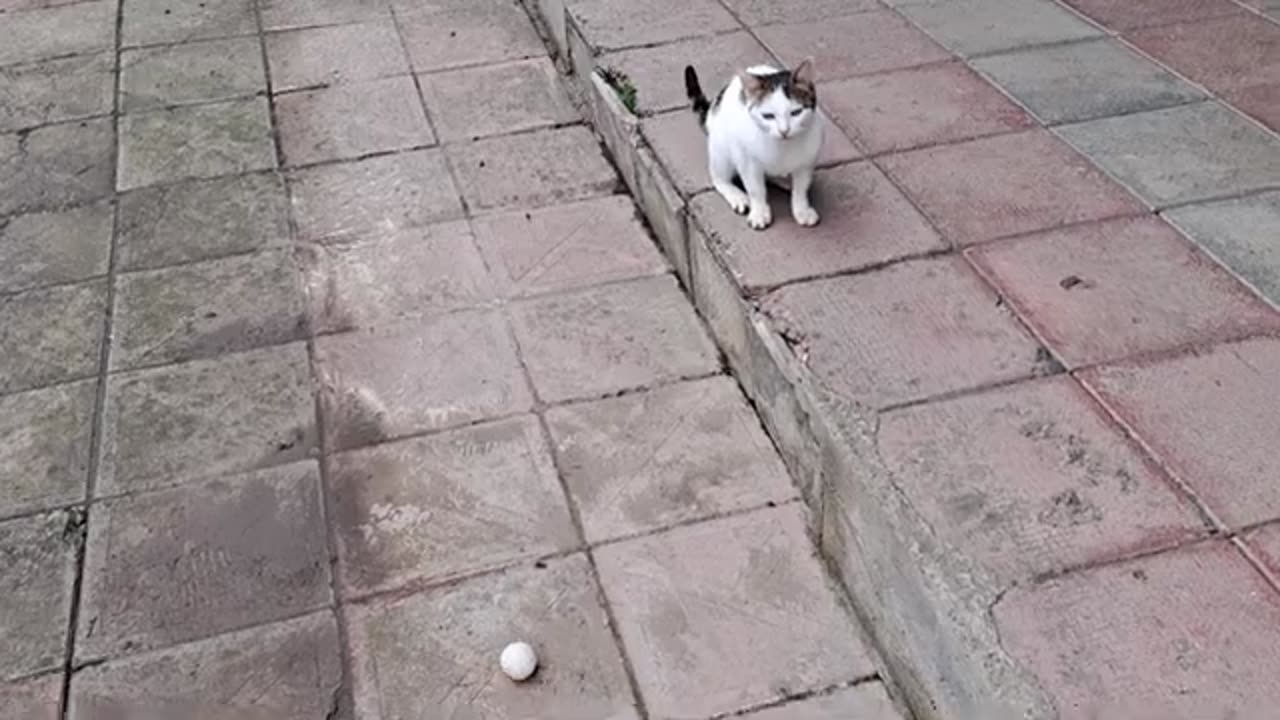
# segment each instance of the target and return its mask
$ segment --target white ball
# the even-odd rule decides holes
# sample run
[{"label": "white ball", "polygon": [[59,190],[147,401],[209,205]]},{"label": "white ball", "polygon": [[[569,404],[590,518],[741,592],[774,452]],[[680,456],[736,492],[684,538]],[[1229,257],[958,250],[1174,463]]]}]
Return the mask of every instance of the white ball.
[{"label": "white ball", "polygon": [[537,668],[538,661],[535,651],[527,642],[513,642],[505,647],[501,654],[500,663],[503,672],[510,678],[518,682],[526,680],[533,675]]}]

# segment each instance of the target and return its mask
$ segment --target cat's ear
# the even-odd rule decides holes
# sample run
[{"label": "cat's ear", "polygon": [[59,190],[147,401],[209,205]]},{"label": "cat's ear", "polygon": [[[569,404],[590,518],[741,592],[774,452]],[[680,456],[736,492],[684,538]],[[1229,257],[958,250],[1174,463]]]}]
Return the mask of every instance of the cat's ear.
[{"label": "cat's ear", "polygon": [[812,86],[816,84],[816,74],[813,57],[806,58],[793,69],[792,74],[793,82],[797,84]]},{"label": "cat's ear", "polygon": [[738,76],[744,93],[749,97],[756,97],[760,95],[764,87],[764,80],[759,76],[750,72],[742,71]]}]

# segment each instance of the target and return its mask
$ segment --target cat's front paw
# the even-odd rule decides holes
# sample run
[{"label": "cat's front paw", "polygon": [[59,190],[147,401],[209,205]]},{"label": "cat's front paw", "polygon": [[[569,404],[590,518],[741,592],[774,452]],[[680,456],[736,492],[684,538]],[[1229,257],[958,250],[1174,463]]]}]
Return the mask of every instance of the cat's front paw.
[{"label": "cat's front paw", "polygon": [[751,208],[747,220],[749,226],[754,229],[758,230],[762,230],[768,227],[772,221],[772,216],[770,207],[766,204],[760,206]]},{"label": "cat's front paw", "polygon": [[811,206],[805,206],[803,207],[793,207],[792,211],[793,217],[798,225],[806,227],[810,227],[818,224],[820,217],[817,211]]},{"label": "cat's front paw", "polygon": [[739,215],[744,215],[748,213],[749,209],[749,202],[745,195],[741,198],[728,198],[727,200],[732,210]]}]

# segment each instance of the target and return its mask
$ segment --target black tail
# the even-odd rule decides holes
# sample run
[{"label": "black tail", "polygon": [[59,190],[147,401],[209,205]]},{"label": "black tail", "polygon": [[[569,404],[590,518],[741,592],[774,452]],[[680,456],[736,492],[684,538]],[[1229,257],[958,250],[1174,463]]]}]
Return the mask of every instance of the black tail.
[{"label": "black tail", "polygon": [[692,104],[693,111],[698,115],[700,124],[705,127],[707,115],[712,105],[701,88],[696,72],[692,66],[685,66],[684,75],[686,93]]}]

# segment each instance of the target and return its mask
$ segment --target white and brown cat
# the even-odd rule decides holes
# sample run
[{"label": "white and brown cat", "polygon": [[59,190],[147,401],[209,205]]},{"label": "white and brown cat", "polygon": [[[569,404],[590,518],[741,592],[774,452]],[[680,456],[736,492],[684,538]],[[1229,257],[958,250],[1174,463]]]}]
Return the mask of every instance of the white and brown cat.
[{"label": "white and brown cat", "polygon": [[[812,60],[806,59],[790,71],[768,66],[755,66],[738,73],[711,102],[702,91],[695,71],[691,66],[685,69],[686,91],[706,133],[710,174],[714,187],[738,214],[746,213],[749,227],[763,230],[773,222],[765,183],[771,179],[789,179],[792,215],[800,226],[813,226],[819,222],[819,215],[810,202],[809,192],[823,139],[823,121],[816,109],[815,75]],[[733,183],[736,176],[746,192]]]}]

